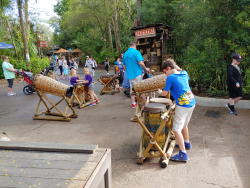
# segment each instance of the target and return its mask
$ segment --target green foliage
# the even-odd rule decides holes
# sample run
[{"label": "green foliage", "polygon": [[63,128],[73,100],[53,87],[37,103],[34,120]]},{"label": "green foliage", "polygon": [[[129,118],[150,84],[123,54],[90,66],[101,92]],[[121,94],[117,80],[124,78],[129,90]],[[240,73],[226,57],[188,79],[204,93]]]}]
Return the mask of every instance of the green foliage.
[{"label": "green foliage", "polygon": [[[31,58],[30,63],[30,68],[32,73],[35,74],[42,72],[40,71],[42,70],[50,64],[49,58],[42,58],[44,59],[36,58]],[[18,60],[12,57],[9,57],[9,62],[13,65],[15,69],[21,69],[27,71],[29,71],[29,67],[28,69],[26,61],[22,60]],[[0,67],[1,65],[0,72],[0,79],[4,78],[4,76],[2,66],[3,61],[1,58],[0,63]]]},{"label": "green foliage", "polygon": [[247,71],[246,69],[245,80],[245,85],[243,85],[243,92],[245,95],[246,96],[249,98],[250,96],[250,67],[248,67]]},{"label": "green foliage", "polygon": [[50,63],[49,58],[42,58],[44,59],[36,58],[31,58],[30,63],[31,68],[31,72],[34,74],[40,73],[44,68],[50,65]]},{"label": "green foliage", "polygon": [[178,65],[187,70],[190,75],[192,86],[196,85],[200,87],[211,96],[221,96],[227,94],[227,87],[226,83],[227,75],[227,67],[232,61],[232,52],[237,52],[244,58],[240,65],[243,71],[243,82],[245,94],[250,94],[248,87],[248,72],[250,64],[250,35],[249,31],[250,21],[250,0],[207,0],[203,1],[197,0],[162,0],[156,1],[144,0],[142,10],[145,24],[154,22],[159,23],[163,22],[174,27],[174,36],[172,40],[168,41],[168,54],[175,54],[175,59]]}]

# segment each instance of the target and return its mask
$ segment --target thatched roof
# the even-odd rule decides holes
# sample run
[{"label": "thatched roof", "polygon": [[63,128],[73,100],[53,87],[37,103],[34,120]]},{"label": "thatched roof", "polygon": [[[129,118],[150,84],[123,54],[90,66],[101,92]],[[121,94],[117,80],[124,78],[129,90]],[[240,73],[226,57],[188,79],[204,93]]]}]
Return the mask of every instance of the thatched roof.
[{"label": "thatched roof", "polygon": [[65,53],[70,52],[62,48],[60,49],[56,52],[54,53]]},{"label": "thatched roof", "polygon": [[73,51],[71,52],[73,53],[82,53],[82,51],[78,48],[77,48]]}]

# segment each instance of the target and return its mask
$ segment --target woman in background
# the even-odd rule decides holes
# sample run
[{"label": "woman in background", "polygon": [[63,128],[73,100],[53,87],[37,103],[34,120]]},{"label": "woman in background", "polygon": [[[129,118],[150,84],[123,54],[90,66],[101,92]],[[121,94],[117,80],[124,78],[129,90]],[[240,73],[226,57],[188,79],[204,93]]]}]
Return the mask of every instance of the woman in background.
[{"label": "woman in background", "polygon": [[5,78],[6,79],[7,79],[9,85],[8,86],[8,94],[6,95],[11,96],[13,96],[17,94],[13,92],[12,89],[13,84],[15,76],[15,71],[16,73],[17,69],[14,69],[13,65],[9,63],[9,58],[6,56],[2,55],[1,57],[3,60],[2,66]]}]

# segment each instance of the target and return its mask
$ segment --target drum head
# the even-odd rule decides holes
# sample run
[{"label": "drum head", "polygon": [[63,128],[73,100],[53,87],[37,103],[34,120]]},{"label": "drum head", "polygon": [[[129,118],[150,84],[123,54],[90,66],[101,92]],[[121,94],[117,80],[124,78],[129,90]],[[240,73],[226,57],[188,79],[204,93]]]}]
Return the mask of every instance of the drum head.
[{"label": "drum head", "polygon": [[165,112],[166,110],[166,105],[158,103],[149,103],[145,105],[144,108],[146,110],[152,113],[156,113]]},{"label": "drum head", "polygon": [[115,75],[111,75],[109,74],[107,75],[102,75],[101,74],[100,79],[105,78],[110,78],[114,76]]},{"label": "drum head", "polygon": [[167,105],[172,105],[172,100],[171,99],[163,98],[152,98],[154,99],[150,99],[150,103],[159,103]]},{"label": "drum head", "polygon": [[85,85],[82,83],[75,83],[74,82],[73,87],[77,87],[79,85]]}]

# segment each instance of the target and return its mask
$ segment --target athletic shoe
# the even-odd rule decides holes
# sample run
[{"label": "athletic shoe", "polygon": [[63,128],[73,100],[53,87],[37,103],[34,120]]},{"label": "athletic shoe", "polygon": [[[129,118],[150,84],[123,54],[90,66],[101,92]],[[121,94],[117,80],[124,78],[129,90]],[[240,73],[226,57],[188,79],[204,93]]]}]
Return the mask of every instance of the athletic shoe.
[{"label": "athletic shoe", "polygon": [[229,109],[230,113],[234,115],[237,115],[237,111],[236,113],[235,109],[232,109],[230,108],[228,102],[225,106]]},{"label": "athletic shoe", "polygon": [[136,105],[138,104],[132,104],[132,108],[136,108]]},{"label": "athletic shoe", "polygon": [[107,74],[109,74],[108,71]]},{"label": "athletic shoe", "polygon": [[7,96],[14,96],[14,94],[10,93],[8,93]]},{"label": "athletic shoe", "polygon": [[[187,150],[190,150],[192,148],[191,143],[188,143],[184,142],[185,146],[186,151]],[[179,145],[177,144],[174,146],[177,148],[179,148]]]},{"label": "athletic shoe", "polygon": [[63,80],[62,76],[60,79]]},{"label": "athletic shoe", "polygon": [[93,103],[89,104],[89,106],[93,106],[97,104],[95,102],[91,102]]},{"label": "athletic shoe", "polygon": [[14,95],[16,95],[16,93],[12,92],[10,92]]},{"label": "athletic shoe", "polygon": [[237,113],[235,109],[231,110],[230,109],[230,113],[234,115],[237,115]]},{"label": "athletic shoe", "polygon": [[180,150],[179,153],[174,156],[172,156],[171,155],[170,160],[177,161],[185,161],[189,160],[188,155],[188,154],[183,152],[183,151]]},{"label": "athletic shoe", "polygon": [[96,103],[99,103],[100,101],[101,100],[96,100]]}]

